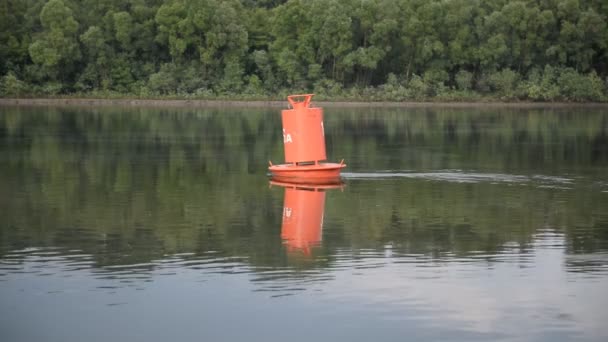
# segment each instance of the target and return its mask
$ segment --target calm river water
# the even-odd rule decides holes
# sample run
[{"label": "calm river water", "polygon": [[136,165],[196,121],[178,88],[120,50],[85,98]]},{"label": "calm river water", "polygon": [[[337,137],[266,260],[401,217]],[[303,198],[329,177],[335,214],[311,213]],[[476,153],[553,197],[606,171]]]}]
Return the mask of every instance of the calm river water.
[{"label": "calm river water", "polygon": [[336,189],[293,188],[270,184],[266,172],[269,159],[276,163],[283,161],[280,109],[2,108],[0,112],[0,341],[8,341],[468,341],[608,341],[608,109],[544,109],[325,109],[325,129],[330,160],[347,162],[343,186]]}]

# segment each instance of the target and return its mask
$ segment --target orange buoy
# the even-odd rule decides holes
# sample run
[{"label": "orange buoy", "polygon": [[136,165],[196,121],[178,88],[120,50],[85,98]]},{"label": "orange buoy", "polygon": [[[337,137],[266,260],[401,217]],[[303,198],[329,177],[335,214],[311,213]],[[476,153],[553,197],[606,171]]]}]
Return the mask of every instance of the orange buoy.
[{"label": "orange buoy", "polygon": [[271,181],[270,184],[285,187],[285,193],[282,220],[281,237],[290,252],[301,252],[305,255],[310,255],[312,248],[320,244],[322,237],[322,231],[326,190],[344,187],[342,183],[336,183],[329,185],[299,184]]},{"label": "orange buoy", "polygon": [[[322,108],[309,107],[313,94],[304,94],[302,95],[291,95],[287,97],[292,109],[282,110],[283,139],[285,160],[286,164],[276,165],[270,163],[269,170],[273,178],[282,181],[300,183],[313,183],[320,184],[334,182],[340,178],[340,170],[346,166],[343,162],[339,163],[327,163]],[[304,99],[299,101],[296,99]]]}]

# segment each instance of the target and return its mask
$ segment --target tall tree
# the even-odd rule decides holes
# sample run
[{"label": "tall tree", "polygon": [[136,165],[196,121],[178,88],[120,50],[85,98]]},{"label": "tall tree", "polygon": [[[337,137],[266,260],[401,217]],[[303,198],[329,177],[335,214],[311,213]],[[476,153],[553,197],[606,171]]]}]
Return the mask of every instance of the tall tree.
[{"label": "tall tree", "polygon": [[79,60],[81,56],[80,50],[77,38],[78,23],[74,18],[72,10],[61,0],[50,0],[42,9],[40,16],[43,31],[36,35],[33,42],[29,47],[29,52],[33,62],[43,67],[48,77],[52,80],[59,80],[66,81],[75,68],[73,63]]}]

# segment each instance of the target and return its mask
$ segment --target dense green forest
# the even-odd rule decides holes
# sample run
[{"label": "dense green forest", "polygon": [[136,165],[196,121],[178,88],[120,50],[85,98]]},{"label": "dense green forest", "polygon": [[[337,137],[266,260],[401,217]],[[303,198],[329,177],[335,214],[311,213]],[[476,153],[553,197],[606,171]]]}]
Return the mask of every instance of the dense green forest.
[{"label": "dense green forest", "polygon": [[214,0],[0,0],[0,96],[102,96],[261,99],[282,97],[289,92],[314,91],[321,99],[408,100],[467,100],[484,99],[549,101],[608,101],[608,0]]}]

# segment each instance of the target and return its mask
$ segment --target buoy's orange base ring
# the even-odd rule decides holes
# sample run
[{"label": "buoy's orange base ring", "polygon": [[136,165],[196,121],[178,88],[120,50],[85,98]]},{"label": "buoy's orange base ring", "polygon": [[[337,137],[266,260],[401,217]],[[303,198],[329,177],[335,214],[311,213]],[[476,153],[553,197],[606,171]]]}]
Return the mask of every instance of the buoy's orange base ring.
[{"label": "buoy's orange base ring", "polygon": [[278,181],[292,183],[317,184],[334,184],[340,181],[340,170],[347,166],[343,163],[317,163],[309,165],[286,164],[274,165],[269,166],[269,170],[273,179]]}]

